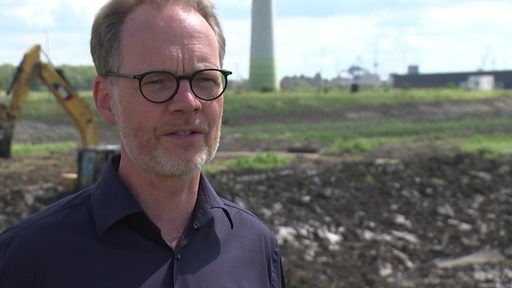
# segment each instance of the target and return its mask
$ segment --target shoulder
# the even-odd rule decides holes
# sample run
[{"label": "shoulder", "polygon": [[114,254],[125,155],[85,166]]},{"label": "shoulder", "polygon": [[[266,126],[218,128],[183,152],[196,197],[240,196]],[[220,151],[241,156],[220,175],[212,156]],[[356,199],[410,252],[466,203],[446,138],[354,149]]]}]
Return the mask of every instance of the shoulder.
[{"label": "shoulder", "polygon": [[257,233],[265,236],[266,237],[272,238],[273,234],[269,228],[253,213],[247,209],[226,199],[218,194],[207,179],[205,175],[201,175],[200,190],[205,193],[200,194],[201,199],[200,202],[205,203],[207,208],[211,210],[217,220],[220,218],[226,219],[229,223],[231,230],[243,232],[249,234]]},{"label": "shoulder", "polygon": [[40,211],[33,214],[2,232],[0,234],[0,256],[7,247],[11,247],[14,242],[18,245],[19,244],[24,243],[23,238],[34,242],[41,241],[45,233],[64,229],[63,228],[62,224],[68,221],[73,221],[78,215],[77,210],[87,211],[87,209],[83,207],[87,205],[89,197],[85,191],[68,196],[60,201],[54,203]]},{"label": "shoulder", "polygon": [[[224,234],[230,237],[220,237],[224,244],[224,252],[229,256],[237,255],[246,259],[251,259],[251,266],[244,271],[250,270],[254,272],[259,271],[261,275],[267,275],[269,283],[271,283],[271,287],[284,287],[284,277],[283,275],[279,242],[272,231],[263,221],[250,211],[236,204],[225,199],[221,198],[225,208],[232,220],[233,224],[231,233]],[[263,279],[260,275],[254,279]],[[267,270],[259,270],[265,268]]]},{"label": "shoulder", "polygon": [[232,202],[223,198],[221,198],[222,201],[227,210],[232,214],[233,214],[241,219],[239,220],[243,220],[251,222],[256,222],[253,224],[262,224],[264,225],[263,221],[259,218],[252,212],[244,208],[239,205]]},{"label": "shoulder", "polygon": [[241,207],[241,206],[223,198],[221,198],[232,222],[233,230],[249,235],[256,236],[264,238],[269,241],[277,243],[277,241],[271,229],[257,216],[252,212],[245,208]]},{"label": "shoulder", "polygon": [[42,274],[46,266],[46,261],[50,259],[59,260],[59,253],[65,253],[71,251],[65,247],[72,237],[80,237],[76,229],[84,229],[83,221],[79,220],[89,209],[85,208],[89,197],[84,193],[78,193],[67,197],[30,216],[0,233],[0,286],[5,287],[33,287],[34,283],[42,280]]}]

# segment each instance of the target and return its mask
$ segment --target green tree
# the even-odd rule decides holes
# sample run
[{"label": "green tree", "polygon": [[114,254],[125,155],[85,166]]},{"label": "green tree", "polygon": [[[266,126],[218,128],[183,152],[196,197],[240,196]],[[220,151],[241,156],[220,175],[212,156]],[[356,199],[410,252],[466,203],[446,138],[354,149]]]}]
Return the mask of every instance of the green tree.
[{"label": "green tree", "polygon": [[0,65],[0,90],[7,90],[7,89],[10,84],[16,68],[14,65],[10,64],[2,64],[4,65]]},{"label": "green tree", "polygon": [[96,71],[93,65],[81,65],[77,66],[67,65],[62,65],[57,68],[61,69],[64,75],[67,80],[75,90],[80,91],[78,90],[87,91],[92,90],[93,82],[96,76]]}]

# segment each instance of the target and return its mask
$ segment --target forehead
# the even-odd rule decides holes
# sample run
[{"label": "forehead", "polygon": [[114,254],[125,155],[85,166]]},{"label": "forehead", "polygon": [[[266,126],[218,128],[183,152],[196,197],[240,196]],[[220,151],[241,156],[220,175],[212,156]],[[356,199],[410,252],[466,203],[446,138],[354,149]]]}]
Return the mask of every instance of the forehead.
[{"label": "forehead", "polygon": [[150,61],[152,56],[161,58],[154,61],[162,61],[162,57],[179,58],[187,57],[190,58],[202,58],[197,61],[211,61],[218,62],[218,46],[214,31],[212,29],[203,17],[196,11],[189,7],[181,6],[172,3],[163,6],[159,6],[151,4],[143,4],[130,13],[123,24],[121,36],[121,52],[122,58],[139,56],[143,55],[145,61]]}]

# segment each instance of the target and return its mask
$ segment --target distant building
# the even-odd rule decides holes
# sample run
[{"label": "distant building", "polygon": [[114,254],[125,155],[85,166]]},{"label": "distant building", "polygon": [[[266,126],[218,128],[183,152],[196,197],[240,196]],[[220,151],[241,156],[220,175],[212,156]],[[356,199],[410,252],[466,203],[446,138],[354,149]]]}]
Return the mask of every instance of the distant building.
[{"label": "distant building", "polygon": [[[391,76],[393,83],[393,87],[398,88],[434,88],[445,87],[453,85],[460,87],[471,89],[480,90],[505,89],[512,89],[512,70],[505,70],[501,71],[480,71],[470,72],[448,73],[433,73],[429,74],[411,73],[405,75],[393,74]],[[409,72],[416,70],[414,68],[409,70]]]}]

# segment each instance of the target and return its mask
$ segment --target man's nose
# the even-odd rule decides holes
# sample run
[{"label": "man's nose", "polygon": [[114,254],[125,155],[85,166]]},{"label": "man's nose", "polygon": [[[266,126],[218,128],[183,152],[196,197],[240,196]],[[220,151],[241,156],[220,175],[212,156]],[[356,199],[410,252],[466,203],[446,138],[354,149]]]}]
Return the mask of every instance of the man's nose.
[{"label": "man's nose", "polygon": [[169,102],[169,109],[174,112],[189,112],[196,111],[201,109],[202,105],[201,101],[196,97],[191,87],[189,79],[180,79],[179,84],[178,90],[175,96]]}]

